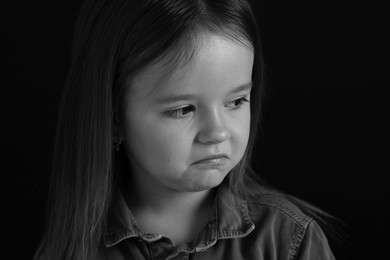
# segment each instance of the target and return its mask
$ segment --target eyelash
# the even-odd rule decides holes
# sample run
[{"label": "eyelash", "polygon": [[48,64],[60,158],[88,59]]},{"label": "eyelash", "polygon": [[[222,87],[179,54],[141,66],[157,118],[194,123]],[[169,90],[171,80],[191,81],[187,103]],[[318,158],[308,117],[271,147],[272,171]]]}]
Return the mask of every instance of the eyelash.
[{"label": "eyelash", "polygon": [[168,111],[165,113],[169,116],[168,117],[176,119],[183,119],[190,115],[188,114],[190,113],[183,115],[183,113],[184,111],[188,109],[192,109],[191,114],[195,109],[195,107],[191,106],[187,106],[185,107],[184,107]]},{"label": "eyelash", "polygon": [[[174,119],[184,119],[186,118],[195,111],[195,107],[191,105],[191,106],[182,107],[180,108],[168,111],[166,113],[167,116]],[[228,103],[229,104],[234,104],[234,106],[233,107],[227,106],[230,111],[236,111],[240,109],[244,103],[249,103],[249,101],[247,98],[243,97],[239,98]],[[183,114],[183,112],[185,113],[187,114]]]},{"label": "eyelash", "polygon": [[236,102],[238,102],[238,104],[236,103],[234,107],[230,108],[230,110],[234,110],[232,111],[239,110],[241,108],[244,103],[249,103],[249,100],[244,97],[237,99],[232,101],[227,104],[230,104]]}]

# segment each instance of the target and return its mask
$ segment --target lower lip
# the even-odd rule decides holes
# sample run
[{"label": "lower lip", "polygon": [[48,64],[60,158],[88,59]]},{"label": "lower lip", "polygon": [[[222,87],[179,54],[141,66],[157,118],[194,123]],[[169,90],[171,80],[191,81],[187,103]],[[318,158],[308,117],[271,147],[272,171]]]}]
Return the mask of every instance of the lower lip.
[{"label": "lower lip", "polygon": [[206,169],[213,168],[219,168],[223,166],[227,161],[227,158],[223,157],[219,158],[217,158],[205,160],[200,161],[194,164],[196,166],[203,168],[208,168]]}]

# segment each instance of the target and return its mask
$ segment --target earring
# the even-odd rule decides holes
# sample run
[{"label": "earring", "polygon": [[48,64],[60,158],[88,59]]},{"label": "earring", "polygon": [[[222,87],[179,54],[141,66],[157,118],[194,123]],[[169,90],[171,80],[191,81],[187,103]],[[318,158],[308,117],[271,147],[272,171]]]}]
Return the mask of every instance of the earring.
[{"label": "earring", "polygon": [[120,149],[120,145],[122,144],[122,140],[119,139],[119,141],[115,136],[114,139],[114,149],[117,151],[121,150]]}]

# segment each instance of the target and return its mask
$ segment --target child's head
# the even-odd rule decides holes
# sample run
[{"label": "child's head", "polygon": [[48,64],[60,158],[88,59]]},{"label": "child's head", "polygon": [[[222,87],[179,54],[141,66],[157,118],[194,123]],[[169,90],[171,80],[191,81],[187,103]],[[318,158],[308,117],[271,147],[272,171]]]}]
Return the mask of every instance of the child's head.
[{"label": "child's head", "polygon": [[[108,145],[112,146],[113,137],[125,139],[121,149],[126,148],[132,167],[141,167],[149,166],[148,170],[157,171],[161,166],[172,167],[175,161],[184,160],[182,163],[190,164],[206,156],[218,153],[225,153],[233,159],[227,170],[236,165],[229,177],[235,180],[231,183],[240,184],[240,178],[251,152],[251,146],[254,142],[259,114],[262,79],[260,45],[255,19],[247,0],[118,0],[114,1],[102,0],[87,0],[80,15],[75,35],[73,72],[70,76],[70,85],[79,83],[80,103],[81,117],[89,116],[88,121],[81,123],[87,128],[84,132],[92,147],[103,150],[99,155],[107,156]],[[228,145],[203,145],[201,140],[205,131],[200,128],[226,127],[226,135],[237,136],[238,140]],[[165,118],[160,122],[155,118],[147,118],[149,124],[145,124],[147,109],[155,105],[156,99],[177,94],[196,94],[201,92],[198,98],[192,100],[161,104],[154,107],[154,112],[159,111],[159,119]],[[242,97],[249,98],[249,89],[231,94],[234,88],[250,83],[252,81],[251,104],[241,104],[252,114],[249,125],[249,116],[243,110],[233,110],[230,106],[242,101]],[[204,105],[211,100],[214,89],[223,91],[218,95],[219,108],[225,107],[225,112],[215,110],[217,104]],[[198,114],[196,125],[193,119],[173,119],[183,113],[194,113]],[[197,147],[188,151],[189,142],[193,142],[198,141]],[[215,184],[222,180],[222,174],[209,182]],[[205,184],[197,183],[191,189],[201,189]],[[184,106],[183,110],[174,110]],[[219,60],[223,55],[226,60]],[[186,73],[190,77],[183,78]],[[213,65],[211,59],[216,59]],[[211,97],[207,102],[206,96]],[[249,137],[248,149],[246,145]]]}]

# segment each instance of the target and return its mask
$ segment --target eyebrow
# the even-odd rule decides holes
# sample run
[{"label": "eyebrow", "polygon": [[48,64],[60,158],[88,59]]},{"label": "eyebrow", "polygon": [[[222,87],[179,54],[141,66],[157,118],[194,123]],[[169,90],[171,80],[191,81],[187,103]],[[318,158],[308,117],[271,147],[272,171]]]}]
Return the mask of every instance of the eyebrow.
[{"label": "eyebrow", "polygon": [[[190,94],[184,94],[182,95],[181,95],[165,97],[158,98],[156,101],[158,103],[165,104],[172,103],[185,100],[190,100],[196,98],[196,95]],[[253,84],[253,82],[249,82],[249,83],[244,84],[237,87],[228,93],[229,94],[234,94],[248,90],[249,90],[252,88]]]}]

